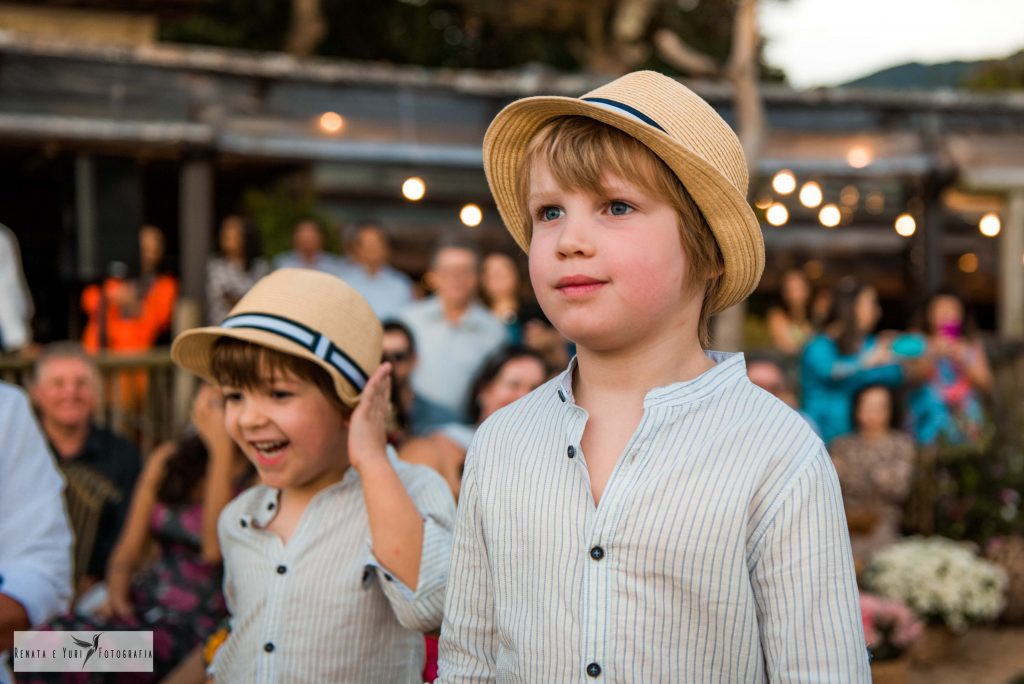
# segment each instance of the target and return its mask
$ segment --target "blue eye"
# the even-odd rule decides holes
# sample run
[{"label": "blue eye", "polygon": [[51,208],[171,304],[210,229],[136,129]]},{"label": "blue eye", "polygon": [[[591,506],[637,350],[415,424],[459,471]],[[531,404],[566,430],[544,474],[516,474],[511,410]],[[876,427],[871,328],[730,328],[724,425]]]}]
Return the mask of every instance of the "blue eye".
[{"label": "blue eye", "polygon": [[275,399],[284,399],[293,396],[292,392],[284,390],[278,390],[276,389],[271,391],[271,397]]},{"label": "blue eye", "polygon": [[615,216],[622,216],[632,212],[633,211],[633,207],[622,201],[614,200],[609,203],[609,213]]},{"label": "blue eye", "polygon": [[560,218],[564,211],[560,207],[554,206],[544,206],[539,210],[538,215],[542,221],[552,221]]}]

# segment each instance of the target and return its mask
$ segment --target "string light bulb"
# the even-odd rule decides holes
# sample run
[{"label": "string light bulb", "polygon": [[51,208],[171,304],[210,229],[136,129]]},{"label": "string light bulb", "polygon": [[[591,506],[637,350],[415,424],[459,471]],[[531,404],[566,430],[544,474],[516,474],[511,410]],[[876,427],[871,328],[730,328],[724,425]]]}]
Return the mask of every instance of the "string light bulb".
[{"label": "string light bulb", "polygon": [[793,173],[788,170],[782,170],[776,173],[772,181],[772,186],[775,191],[782,195],[787,195],[793,192],[796,187],[796,179]]},{"label": "string light bulb", "polygon": [[916,231],[916,220],[908,213],[902,213],[896,219],[894,225],[896,232],[903,237],[911,237]]},{"label": "string light bulb", "polygon": [[426,190],[425,183],[422,178],[414,176],[406,179],[402,185],[402,193],[405,198],[411,201],[418,201],[424,197]]}]

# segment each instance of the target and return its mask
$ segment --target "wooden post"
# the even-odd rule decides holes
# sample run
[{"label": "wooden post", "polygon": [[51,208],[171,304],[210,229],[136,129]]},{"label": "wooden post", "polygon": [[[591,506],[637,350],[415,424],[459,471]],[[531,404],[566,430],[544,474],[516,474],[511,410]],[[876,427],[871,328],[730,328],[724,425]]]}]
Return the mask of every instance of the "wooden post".
[{"label": "wooden post", "polygon": [[180,258],[182,279],[181,298],[195,300],[201,310],[205,297],[206,262],[211,246],[213,211],[213,167],[211,159],[205,155],[196,155],[186,158],[181,169],[180,179],[179,212],[181,224]]},{"label": "wooden post", "polygon": [[1015,188],[1008,193],[1007,212],[1005,223],[1000,236],[999,255],[998,330],[1001,339],[1024,339],[1024,188]]}]

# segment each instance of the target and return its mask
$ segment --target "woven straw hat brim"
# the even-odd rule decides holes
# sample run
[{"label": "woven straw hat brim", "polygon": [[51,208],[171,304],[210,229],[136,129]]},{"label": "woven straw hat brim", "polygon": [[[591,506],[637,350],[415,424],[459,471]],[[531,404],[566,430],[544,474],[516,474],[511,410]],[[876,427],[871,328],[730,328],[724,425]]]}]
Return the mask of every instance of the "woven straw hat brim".
[{"label": "woven straw hat brim", "polygon": [[519,202],[519,167],[528,144],[541,127],[553,118],[569,115],[585,116],[619,129],[645,144],[677,175],[705,216],[723,255],[724,273],[719,291],[711,305],[711,313],[716,313],[744,299],[756,288],[764,268],[764,245],[760,225],[743,193],[709,162],[666,133],[625,115],[579,99],[557,96],[528,97],[512,103],[499,112],[484,137],[484,168],[493,196],[507,229],[521,248],[528,252],[530,237],[527,233],[527,218],[521,210]]},{"label": "woven straw hat brim", "polygon": [[332,380],[339,397],[347,406],[355,406],[363,385],[380,365],[382,332],[381,324],[366,299],[348,284],[335,276],[308,269],[278,269],[256,282],[234,307],[221,325],[198,328],[182,332],[174,341],[171,351],[172,359],[186,369],[209,381],[214,381],[210,368],[213,347],[217,340],[227,338],[245,341],[310,361],[325,369]]},{"label": "woven straw hat brim", "polygon": [[210,364],[214,344],[220,339],[229,338],[248,342],[277,351],[302,358],[312,362],[326,370],[331,377],[338,395],[347,406],[353,406],[358,402],[359,395],[351,385],[331,366],[304,347],[272,333],[250,329],[227,329],[214,326],[210,326],[185,331],[176,338],[172,346],[171,355],[175,363],[213,384],[218,384],[211,371]]}]

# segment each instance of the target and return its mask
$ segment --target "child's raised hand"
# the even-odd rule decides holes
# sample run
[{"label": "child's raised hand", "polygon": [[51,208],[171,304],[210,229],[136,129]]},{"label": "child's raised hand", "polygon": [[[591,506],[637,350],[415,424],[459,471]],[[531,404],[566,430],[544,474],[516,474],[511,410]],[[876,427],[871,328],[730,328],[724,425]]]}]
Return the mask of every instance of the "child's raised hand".
[{"label": "child's raised hand", "polygon": [[219,388],[204,383],[196,394],[192,407],[191,420],[200,438],[211,453],[231,453],[232,440],[227,432],[224,421],[224,403],[223,396]]},{"label": "child's raised hand", "polygon": [[358,471],[365,465],[386,460],[387,435],[386,431],[387,421],[391,407],[390,401],[391,383],[390,371],[392,364],[382,363],[372,376],[364,389],[359,402],[350,419],[348,439],[348,453],[350,464]]}]

